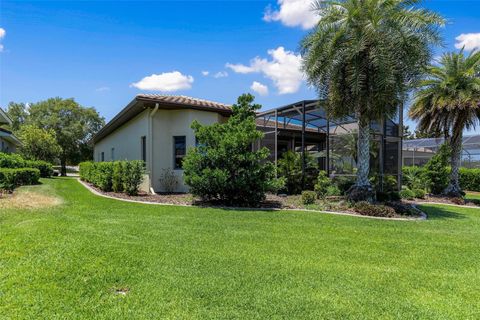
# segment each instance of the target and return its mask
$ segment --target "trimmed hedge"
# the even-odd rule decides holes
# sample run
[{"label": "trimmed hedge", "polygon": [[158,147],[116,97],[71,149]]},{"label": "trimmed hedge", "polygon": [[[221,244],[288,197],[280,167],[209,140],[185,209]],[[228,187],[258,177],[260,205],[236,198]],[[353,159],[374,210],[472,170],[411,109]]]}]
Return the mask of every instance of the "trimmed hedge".
[{"label": "trimmed hedge", "polygon": [[40,176],[40,171],[35,168],[0,168],[0,189],[9,191],[13,191],[16,187],[24,185],[30,185],[37,184],[39,180]]},{"label": "trimmed hedge", "polygon": [[473,168],[473,169],[464,168],[460,168],[459,173],[459,179],[460,185],[463,190],[474,191],[480,191],[480,169]]},{"label": "trimmed hedge", "polygon": [[[464,190],[472,191],[476,191],[480,192],[480,169],[476,168],[465,168],[461,167],[459,171],[459,179],[460,187]],[[425,174],[427,170],[425,167],[418,167],[406,166],[402,168],[403,174],[403,183],[411,188],[412,187],[415,189],[419,189],[417,185],[412,185],[412,176],[415,175],[416,179],[423,182],[428,184],[428,175]],[[448,166],[447,170],[450,172],[450,168]]]},{"label": "trimmed hedge", "polygon": [[37,168],[40,172],[40,177],[45,178],[53,176],[53,165],[45,161],[37,160],[27,160],[23,159],[20,155],[16,154],[9,154],[0,152],[0,168]]},{"label": "trimmed hedge", "polygon": [[143,180],[143,176],[145,172],[144,166],[144,162],[140,160],[134,160],[130,161],[98,162],[84,162],[79,164],[80,178],[84,181],[91,183],[103,191],[125,192],[129,195],[137,195],[141,184]]}]

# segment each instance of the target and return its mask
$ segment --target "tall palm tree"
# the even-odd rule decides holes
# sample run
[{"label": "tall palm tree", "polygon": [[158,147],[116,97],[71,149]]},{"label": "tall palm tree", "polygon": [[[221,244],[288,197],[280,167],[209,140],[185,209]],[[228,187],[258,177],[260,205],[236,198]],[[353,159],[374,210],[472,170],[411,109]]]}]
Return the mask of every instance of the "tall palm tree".
[{"label": "tall palm tree", "polygon": [[430,66],[425,79],[419,82],[419,89],[415,94],[414,101],[409,113],[411,118],[419,121],[418,125],[421,130],[426,131],[444,132],[451,147],[451,173],[449,185],[444,191],[445,195],[456,196],[462,195],[459,183],[459,170],[461,157],[463,130],[475,127],[480,121],[480,52],[473,51],[466,57],[462,49],[459,53],[447,53],[443,55],[438,64]]},{"label": "tall palm tree", "polygon": [[439,27],[445,23],[439,15],[418,7],[420,0],[335,0],[316,1],[313,7],[321,18],[314,30],[303,39],[302,44],[303,66],[309,83],[317,89],[319,96],[327,101],[327,110],[330,116],[340,118],[350,115],[355,115],[359,125],[358,150],[358,166],[356,186],[351,190],[371,197],[372,191],[368,177],[369,171],[370,121],[394,115],[414,80],[415,82],[432,57],[432,46],[440,43]]}]

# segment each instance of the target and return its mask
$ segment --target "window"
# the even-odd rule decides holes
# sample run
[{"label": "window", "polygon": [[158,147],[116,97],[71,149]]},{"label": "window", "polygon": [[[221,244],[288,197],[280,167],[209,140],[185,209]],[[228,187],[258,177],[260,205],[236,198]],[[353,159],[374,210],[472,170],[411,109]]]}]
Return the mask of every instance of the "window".
[{"label": "window", "polygon": [[115,148],[111,148],[111,160],[114,161],[115,159]]},{"label": "window", "polygon": [[101,161],[104,162],[105,161],[104,158],[104,152],[101,152]]},{"label": "window", "polygon": [[143,163],[146,163],[146,136],[142,136],[141,139],[141,160],[145,162]]},{"label": "window", "polygon": [[186,152],[186,137],[184,136],[174,136],[174,169],[182,169],[182,164],[184,156],[185,158]]}]

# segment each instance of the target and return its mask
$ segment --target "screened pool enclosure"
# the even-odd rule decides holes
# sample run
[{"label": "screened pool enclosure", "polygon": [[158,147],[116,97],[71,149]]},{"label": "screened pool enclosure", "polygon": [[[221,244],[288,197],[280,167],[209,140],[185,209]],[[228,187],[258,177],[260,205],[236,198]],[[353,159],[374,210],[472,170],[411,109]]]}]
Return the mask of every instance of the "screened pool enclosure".
[{"label": "screened pool enclosure", "polygon": [[[303,160],[302,171],[305,175],[305,165],[307,157],[314,160],[318,164],[319,170],[325,170],[330,177],[346,176],[354,179],[356,174],[357,158],[358,125],[355,117],[347,117],[343,119],[330,119],[327,115],[321,100],[304,100],[278,108],[258,113],[257,118],[257,127],[265,133],[265,138],[258,142],[258,147],[266,147],[271,151],[270,160],[277,163],[284,153],[290,150],[300,153]],[[371,127],[372,135],[370,157],[371,175],[379,179],[380,186],[387,176],[391,182],[394,178],[399,186],[401,170],[402,141],[400,131],[402,120],[402,111],[400,106],[397,118],[391,119],[385,119],[379,122],[372,122]]]},{"label": "screened pool enclosure", "polygon": [[[403,140],[403,165],[406,166],[413,166],[411,165],[421,166],[425,165],[428,161],[438,150],[445,140],[444,138],[426,138],[422,139]],[[480,135],[463,136],[461,159],[461,166],[471,168],[480,168]]]}]

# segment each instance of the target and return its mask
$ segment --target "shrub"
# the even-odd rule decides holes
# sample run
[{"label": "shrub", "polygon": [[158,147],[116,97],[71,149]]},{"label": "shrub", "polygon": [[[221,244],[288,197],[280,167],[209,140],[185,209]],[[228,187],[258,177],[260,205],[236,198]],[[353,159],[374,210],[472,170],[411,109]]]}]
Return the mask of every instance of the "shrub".
[{"label": "shrub", "polygon": [[327,187],[326,195],[329,196],[341,196],[341,192],[339,188],[335,185],[331,185]]},{"label": "shrub", "polygon": [[127,161],[123,162],[124,180],[124,189],[127,194],[133,196],[138,195],[139,188],[142,182],[145,171],[145,165],[143,161],[139,160],[135,160],[131,161]]},{"label": "shrub", "polygon": [[124,173],[123,171],[124,165],[122,161],[117,161],[113,163],[112,182],[112,190],[115,192],[120,192],[124,191]]},{"label": "shrub", "polygon": [[407,188],[403,189],[399,192],[401,198],[404,199],[411,199],[415,198],[415,193],[411,190]]},{"label": "shrub", "polygon": [[124,191],[130,195],[137,195],[140,185],[143,180],[143,176],[145,171],[144,166],[144,162],[140,160],[134,160],[132,161],[100,162],[84,162],[79,164],[80,174],[80,178],[85,181],[90,183],[104,191],[111,191],[115,184],[115,189],[119,191]]},{"label": "shrub", "polygon": [[386,202],[385,205],[389,207],[393,208],[396,213],[402,215],[418,215],[418,210],[413,207],[412,205],[404,203],[398,202]]},{"label": "shrub", "polygon": [[392,192],[388,192],[389,198],[389,199],[393,201],[397,201],[401,199],[400,193],[397,191],[390,191]]},{"label": "shrub", "polygon": [[302,186],[302,158],[301,153],[290,151],[286,151],[278,161],[278,175],[285,180],[285,188],[287,193],[292,194],[299,194],[304,189],[313,189],[318,175],[318,167],[314,159],[310,154],[306,153],[305,166],[305,176]]},{"label": "shrub", "polygon": [[172,170],[168,168],[166,169],[162,169],[162,172],[159,179],[163,190],[170,193],[175,191],[176,188],[179,182],[178,181],[177,177],[173,171],[174,170]]},{"label": "shrub", "polygon": [[317,178],[317,181],[314,188],[318,198],[323,198],[327,196],[328,188],[329,187],[331,186],[331,182],[325,171],[320,171]]},{"label": "shrub", "polygon": [[16,154],[9,154],[1,152],[0,153],[0,168],[22,168],[26,167],[26,165],[25,161],[20,155]]},{"label": "shrub", "polygon": [[414,197],[420,199],[424,199],[425,197],[425,191],[422,189],[413,189],[412,192],[414,193]]},{"label": "shrub", "polygon": [[25,166],[29,168],[35,168],[39,170],[40,172],[40,177],[45,178],[51,177],[53,174],[53,167],[51,163],[45,161],[39,160],[26,160],[25,162]]},{"label": "shrub", "polygon": [[314,204],[317,197],[317,193],[314,191],[310,191],[306,190],[301,193],[302,201],[303,204],[305,205]]},{"label": "shrub", "polygon": [[263,133],[256,129],[255,112],[260,106],[252,103],[254,98],[249,93],[239,97],[237,104],[233,105],[233,114],[226,123],[220,123],[204,126],[195,121],[191,125],[199,142],[197,146],[189,149],[183,161],[184,176],[186,184],[190,187],[191,193],[207,201],[212,200],[220,201],[228,205],[243,206],[257,206],[265,197],[267,191],[274,191],[281,187],[281,180],[275,178],[276,170],[272,162],[266,160],[271,152],[265,147],[258,150],[252,150],[252,145],[263,137]]},{"label": "shrub", "polygon": [[354,210],[358,213],[362,215],[370,216],[383,217],[391,217],[395,216],[396,213],[394,209],[390,207],[384,205],[380,205],[372,204],[366,201],[359,201],[354,204]]},{"label": "shrub", "polygon": [[425,171],[426,171],[423,167],[413,166],[406,166],[402,168],[402,184],[412,190],[415,189],[424,189],[429,185],[427,180],[425,176]]},{"label": "shrub", "polygon": [[94,176],[95,182],[94,180],[95,185],[101,189],[103,191],[112,191],[113,166],[113,162],[100,162],[96,164],[96,171]]},{"label": "shrub", "polygon": [[448,164],[450,152],[450,148],[447,144],[443,144],[438,151],[427,163],[424,168],[425,171],[424,176],[430,190],[432,194],[440,194],[444,191],[448,184],[449,180],[449,171]]},{"label": "shrub", "polygon": [[460,168],[459,173],[459,179],[460,185],[463,190],[474,191],[480,191],[480,169],[474,168],[470,169],[466,168]]},{"label": "shrub", "polygon": [[0,189],[9,191],[13,191],[17,186],[37,184],[39,180],[40,176],[40,171],[35,168],[0,168]]},{"label": "shrub", "polygon": [[332,183],[334,183],[340,190],[341,194],[345,194],[354,184],[355,183],[355,179],[354,177],[344,176],[337,176],[332,179]]}]

